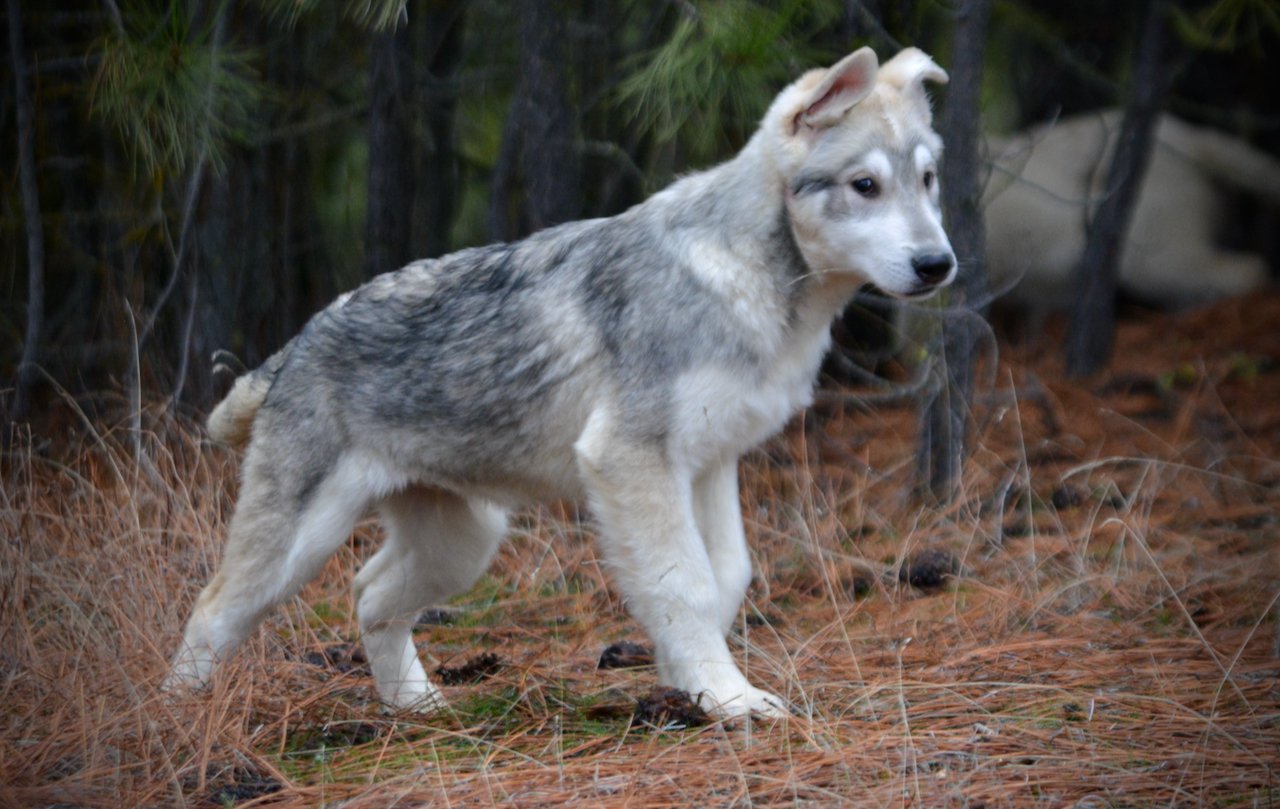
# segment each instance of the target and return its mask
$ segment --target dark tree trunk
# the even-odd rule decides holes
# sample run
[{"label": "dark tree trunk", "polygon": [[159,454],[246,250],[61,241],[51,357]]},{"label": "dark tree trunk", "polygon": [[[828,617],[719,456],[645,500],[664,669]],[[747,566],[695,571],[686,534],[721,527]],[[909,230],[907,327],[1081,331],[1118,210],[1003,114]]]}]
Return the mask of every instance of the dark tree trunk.
[{"label": "dark tree trunk", "polygon": [[565,21],[558,4],[544,0],[521,0],[522,76],[527,102],[521,166],[525,182],[530,227],[535,230],[576,218],[580,207],[581,185],[575,111],[569,95],[567,67],[572,61],[569,57]]},{"label": "dark tree trunk", "polygon": [[1170,86],[1172,74],[1167,32],[1171,5],[1169,0],[1148,0],[1144,8],[1128,100],[1100,204],[1092,220],[1077,277],[1078,294],[1073,308],[1066,348],[1066,370],[1072,376],[1084,376],[1099,370],[1108,360],[1114,335],[1116,294],[1122,244],[1129,227],[1139,188],[1149,162],[1159,116]]},{"label": "dark tree trunk", "polygon": [[[29,73],[24,50],[21,20],[18,0],[7,0],[9,37],[15,92],[19,176],[27,245],[28,285],[27,316],[23,350],[18,367],[14,402],[9,417],[13,423],[25,421],[30,411],[32,390],[38,375],[44,314],[45,245],[36,171],[34,113],[29,84]],[[3,433],[7,440],[9,429],[4,424]]]},{"label": "dark tree trunk", "polygon": [[[246,167],[237,165],[236,177],[210,185],[207,202],[197,232],[198,254],[204,271],[198,275],[200,305],[196,309],[200,321],[193,336],[191,379],[188,390],[190,399],[200,406],[206,406],[222,388],[215,385],[211,358],[215,351],[239,349],[232,342],[232,323],[243,328],[246,313],[239,310],[237,290],[243,279],[244,257],[258,240],[253,228],[234,229],[234,219],[252,206],[241,193],[245,179],[249,172]],[[249,214],[249,221],[268,222],[268,217]],[[238,232],[239,239],[229,239],[229,232]]]},{"label": "dark tree trunk", "polygon": [[419,248],[423,257],[439,256],[450,250],[450,230],[456,214],[459,181],[457,156],[454,140],[454,125],[458,98],[457,71],[463,57],[464,4],[458,0],[438,0],[429,3],[425,15],[420,15],[424,56],[422,60],[428,66],[423,95],[426,141],[418,191],[418,208],[424,232]]},{"label": "dark tree trunk", "polygon": [[365,276],[369,277],[400,267],[412,258],[410,223],[413,201],[413,146],[414,116],[411,42],[408,27],[400,24],[396,29],[374,34],[370,54],[370,102],[368,148],[369,154],[365,233]]},{"label": "dark tree trunk", "polygon": [[528,231],[528,227],[522,220],[521,207],[515,198],[515,190],[519,183],[519,165],[522,148],[526,102],[518,88],[509,105],[503,127],[499,150],[491,178],[488,223],[489,237],[496,241],[509,241]]},{"label": "dark tree trunk", "polygon": [[942,317],[934,357],[941,372],[922,412],[918,464],[920,479],[938,500],[951,500],[958,486],[966,448],[966,436],[971,408],[975,347],[981,334],[976,315],[966,316],[964,310],[985,297],[984,238],[979,165],[979,105],[990,0],[970,0],[959,7],[955,24],[950,81],[939,127],[946,137],[946,154],[941,168],[942,200],[947,231],[961,268],[952,287],[946,293],[949,312]]},{"label": "dark tree trunk", "polygon": [[[521,35],[520,82],[513,97],[503,131],[503,140],[491,187],[490,228],[492,237],[505,240],[578,217],[581,205],[581,172],[577,138],[576,112],[569,95],[566,25],[557,3],[542,0],[520,0],[520,31]],[[523,179],[523,206],[515,200],[515,177]]]}]

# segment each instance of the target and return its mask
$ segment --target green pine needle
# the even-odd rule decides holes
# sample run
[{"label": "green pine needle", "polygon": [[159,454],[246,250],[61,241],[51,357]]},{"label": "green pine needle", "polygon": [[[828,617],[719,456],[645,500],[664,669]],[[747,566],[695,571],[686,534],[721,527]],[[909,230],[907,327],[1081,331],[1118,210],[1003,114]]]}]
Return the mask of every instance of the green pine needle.
[{"label": "green pine needle", "polygon": [[635,71],[619,86],[618,103],[630,110],[637,125],[662,140],[679,140],[687,144],[694,159],[708,159],[744,143],[774,94],[806,64],[814,64],[815,55],[805,51],[805,31],[830,23],[839,6],[810,0],[790,0],[769,8],[753,0],[718,0],[688,7],[668,41],[638,60]]},{"label": "green pine needle", "polygon": [[216,168],[221,168],[228,145],[244,140],[255,108],[267,91],[250,66],[250,55],[225,44],[215,47],[207,30],[194,30],[183,12],[184,4],[176,3],[158,11],[141,5],[132,8],[123,31],[111,33],[99,43],[100,68],[92,89],[92,113],[115,129],[142,169],[149,174],[177,174],[204,158]]}]

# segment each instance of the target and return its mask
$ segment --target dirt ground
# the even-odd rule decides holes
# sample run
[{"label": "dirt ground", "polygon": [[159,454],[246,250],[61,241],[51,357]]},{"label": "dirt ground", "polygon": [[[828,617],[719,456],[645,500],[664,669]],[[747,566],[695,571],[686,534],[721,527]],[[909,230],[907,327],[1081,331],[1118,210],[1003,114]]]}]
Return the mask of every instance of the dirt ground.
[{"label": "dirt ground", "polygon": [[675,695],[657,692],[640,633],[598,564],[589,522],[567,504],[525,511],[492,570],[469,593],[423,616],[418,636],[453,707],[433,717],[380,712],[356,638],[348,582],[377,541],[378,527],[367,522],[316,582],[283,608],[226,667],[209,693],[168,700],[156,689],[190,604],[215,565],[235,491],[236,456],[201,443],[196,427],[152,412],[138,452],[125,431],[79,421],[70,406],[66,442],[19,449],[4,459],[0,525],[0,806],[620,806],[1079,806],[1272,806],[1280,804],[1280,524],[1280,292],[1178,314],[1130,313],[1119,332],[1112,369],[1082,383],[1062,378],[1060,323],[1032,342],[1002,346],[975,402],[973,448],[956,502],[942,509],[913,497],[915,414],[909,403],[860,406],[837,392],[742,464],[743,506],[758,572],[732,644],[753,680],[791,700],[796,716],[786,722],[709,722]]}]

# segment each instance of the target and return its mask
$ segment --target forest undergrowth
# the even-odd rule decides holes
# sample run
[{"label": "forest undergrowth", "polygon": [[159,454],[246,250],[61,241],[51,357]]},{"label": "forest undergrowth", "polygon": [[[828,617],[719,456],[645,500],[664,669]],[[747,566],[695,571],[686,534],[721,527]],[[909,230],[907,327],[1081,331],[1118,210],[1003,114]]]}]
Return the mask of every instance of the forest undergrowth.
[{"label": "forest undergrowth", "polygon": [[382,807],[439,806],[1269,806],[1280,804],[1280,632],[1280,332],[1280,295],[1267,295],[1182,315],[1144,315],[1122,325],[1112,371],[1082,383],[1061,382],[1054,337],[1003,348],[973,413],[976,435],[958,499],[943,509],[913,497],[915,412],[905,404],[866,409],[836,394],[743,461],[741,499],[758,572],[731,644],[754,682],[787,697],[796,710],[790,721],[709,722],[657,685],[642,648],[615,645],[613,661],[640,665],[600,666],[603,651],[615,644],[648,644],[600,567],[588,518],[566,503],[522,511],[494,566],[468,593],[422,616],[417,636],[452,707],[431,717],[381,712],[358,643],[348,582],[378,542],[379,527],[369,520],[305,591],[282,607],[226,666],[209,692],[170,700],[157,689],[194,597],[215,568],[236,491],[237,457],[159,406],[144,414],[141,441],[121,427],[89,423],[64,401],[67,428],[53,441],[22,441],[3,459],[0,542],[0,806]]}]

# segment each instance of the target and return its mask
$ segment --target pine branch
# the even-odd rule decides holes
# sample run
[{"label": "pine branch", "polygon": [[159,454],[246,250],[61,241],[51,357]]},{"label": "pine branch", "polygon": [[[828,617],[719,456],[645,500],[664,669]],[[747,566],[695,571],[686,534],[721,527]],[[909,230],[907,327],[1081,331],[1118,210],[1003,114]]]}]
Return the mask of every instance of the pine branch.
[{"label": "pine branch", "polygon": [[180,174],[205,154],[216,169],[224,165],[225,152],[231,143],[243,141],[253,118],[252,112],[268,93],[251,68],[251,54],[212,43],[212,29],[195,30],[181,3],[174,3],[169,9],[158,12],[137,5],[122,27],[105,36],[98,45],[101,62],[92,90],[92,113],[115,129],[144,173],[153,176]]},{"label": "pine branch", "polygon": [[814,65],[830,55],[812,53],[806,46],[808,32],[830,25],[840,9],[834,5],[792,0],[772,8],[747,0],[721,0],[696,6],[680,6],[683,11],[669,40],[636,61],[634,71],[618,86],[617,103],[632,112],[636,127],[665,141],[681,140],[696,160],[706,160],[742,146],[775,92],[801,67]]}]

